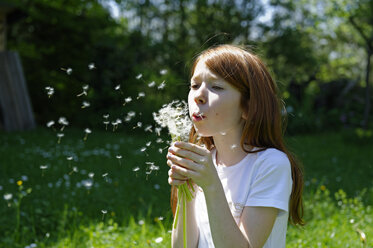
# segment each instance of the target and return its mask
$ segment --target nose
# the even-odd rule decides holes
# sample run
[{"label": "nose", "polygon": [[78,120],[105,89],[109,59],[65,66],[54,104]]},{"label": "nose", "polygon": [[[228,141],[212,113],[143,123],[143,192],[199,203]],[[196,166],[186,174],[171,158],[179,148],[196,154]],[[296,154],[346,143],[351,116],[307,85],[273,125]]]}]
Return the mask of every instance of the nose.
[{"label": "nose", "polygon": [[206,89],[204,85],[205,84],[201,84],[197,91],[195,91],[194,99],[197,104],[202,104],[206,103],[207,99],[207,94]]}]

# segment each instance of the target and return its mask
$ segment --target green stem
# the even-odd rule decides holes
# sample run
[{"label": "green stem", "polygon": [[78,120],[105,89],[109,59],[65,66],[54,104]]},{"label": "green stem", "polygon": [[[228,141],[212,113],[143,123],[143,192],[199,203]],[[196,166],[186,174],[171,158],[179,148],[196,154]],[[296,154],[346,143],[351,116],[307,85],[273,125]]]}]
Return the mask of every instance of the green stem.
[{"label": "green stem", "polygon": [[186,211],[186,195],[183,195],[183,238],[184,248],[187,248],[187,228]]}]

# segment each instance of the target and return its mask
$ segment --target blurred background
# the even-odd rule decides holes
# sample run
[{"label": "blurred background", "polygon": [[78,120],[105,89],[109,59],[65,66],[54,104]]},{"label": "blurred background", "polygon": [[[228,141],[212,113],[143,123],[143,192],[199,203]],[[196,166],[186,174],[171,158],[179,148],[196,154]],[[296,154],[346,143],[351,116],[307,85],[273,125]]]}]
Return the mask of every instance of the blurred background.
[{"label": "blurred background", "polygon": [[[272,71],[274,77],[278,83],[289,114],[288,133],[310,132],[334,129],[348,129],[359,136],[373,136],[367,129],[372,129],[371,108],[372,95],[370,89],[372,82],[370,60],[372,56],[373,36],[373,13],[371,1],[315,0],[309,1],[295,0],[263,1],[151,0],[101,1],[95,0],[75,1],[13,0],[8,3],[13,7],[7,16],[7,50],[17,51],[21,59],[35,118],[37,125],[44,125],[49,121],[64,115],[72,124],[79,126],[88,121],[92,126],[103,125],[101,114],[110,113],[117,118],[124,118],[129,110],[122,107],[125,98],[130,97],[135,100],[139,91],[146,94],[142,104],[143,122],[151,122],[151,113],[172,99],[187,99],[190,66],[194,57],[200,52],[210,46],[223,43],[231,43],[245,45],[261,56]],[[84,85],[89,85],[88,95],[77,98]],[[139,105],[128,103],[127,107],[139,112]],[[49,98],[45,87],[52,87],[55,93]],[[82,101],[87,101],[91,107],[81,110]],[[157,90],[164,81],[165,87]],[[154,81],[155,87],[147,86]],[[119,85],[121,91],[114,89]]]},{"label": "blurred background", "polygon": [[243,45],[259,55],[267,65],[278,85],[288,114],[286,142],[304,166],[304,214],[307,225],[301,228],[288,225],[287,247],[373,247],[373,132],[372,109],[373,0],[367,0],[230,0],[7,0],[0,0],[0,197],[0,247],[169,247],[171,243],[170,229],[173,220],[169,202],[170,190],[167,179],[166,153],[170,138],[166,130],[158,131],[151,114],[173,100],[187,98],[191,65],[198,53],[211,46],[226,43]]}]

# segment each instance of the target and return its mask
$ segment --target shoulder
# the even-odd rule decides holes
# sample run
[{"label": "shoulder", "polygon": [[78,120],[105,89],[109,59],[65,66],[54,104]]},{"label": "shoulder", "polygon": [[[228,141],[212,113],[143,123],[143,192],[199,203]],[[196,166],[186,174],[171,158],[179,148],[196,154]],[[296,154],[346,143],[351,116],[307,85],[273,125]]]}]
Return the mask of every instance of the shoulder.
[{"label": "shoulder", "polygon": [[291,166],[290,161],[287,155],[283,152],[275,148],[267,148],[267,149],[258,153],[257,165],[258,165],[260,170],[266,170],[270,169],[271,170],[282,170],[289,171],[291,170]]}]

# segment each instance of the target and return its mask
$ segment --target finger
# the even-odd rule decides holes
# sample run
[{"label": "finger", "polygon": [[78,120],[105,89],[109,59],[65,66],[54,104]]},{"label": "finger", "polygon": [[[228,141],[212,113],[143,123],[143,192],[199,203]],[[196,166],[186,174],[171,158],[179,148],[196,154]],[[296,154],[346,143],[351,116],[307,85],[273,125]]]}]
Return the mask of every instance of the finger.
[{"label": "finger", "polygon": [[178,186],[183,184],[187,181],[181,180],[180,180],[169,178],[168,181],[169,184],[174,186]]},{"label": "finger", "polygon": [[177,173],[188,178],[193,178],[197,176],[199,174],[192,170],[190,170],[188,169],[178,165],[172,165],[171,169],[175,171]]},{"label": "finger", "polygon": [[168,153],[167,158],[173,162],[173,164],[179,165],[181,166],[189,169],[195,171],[199,170],[201,165],[200,165],[196,163],[191,160],[187,159],[174,155],[170,153]]},{"label": "finger", "polygon": [[180,157],[186,158],[191,160],[197,163],[202,163],[206,161],[206,158],[203,156],[194,152],[181,148],[174,146],[172,146],[167,150],[171,153]]},{"label": "finger", "polygon": [[191,143],[184,142],[178,141],[174,143],[174,146],[177,147],[185,149],[191,151],[200,155],[205,156],[209,154],[210,152],[207,148]]},{"label": "finger", "polygon": [[188,178],[184,176],[179,174],[172,169],[171,168],[168,172],[169,177],[171,177],[173,179],[180,180],[184,180],[184,181],[188,180]]}]

